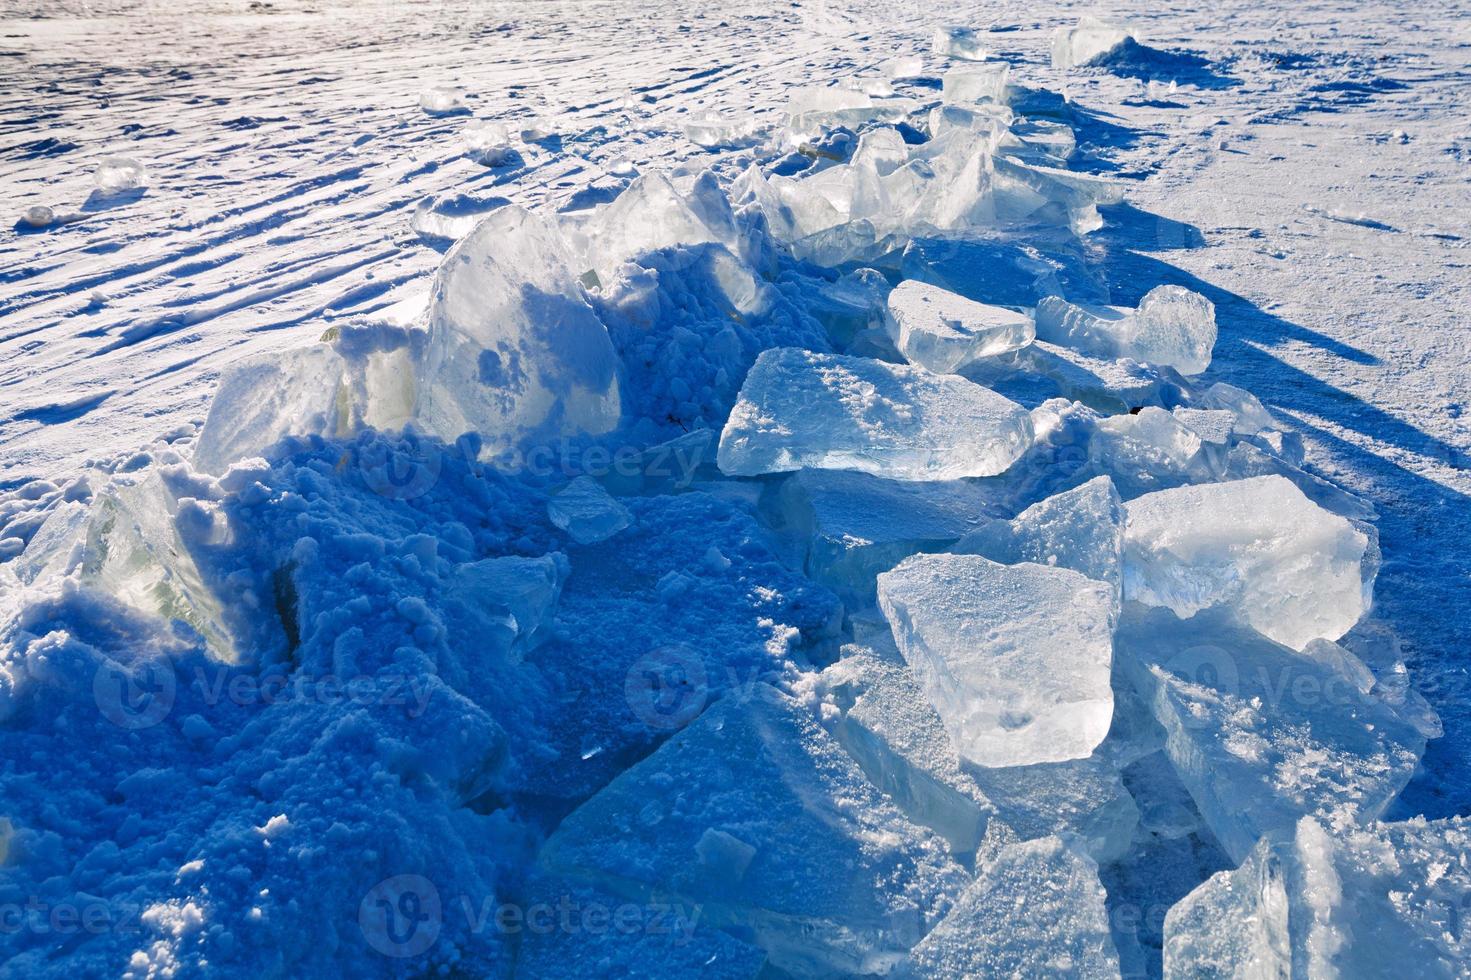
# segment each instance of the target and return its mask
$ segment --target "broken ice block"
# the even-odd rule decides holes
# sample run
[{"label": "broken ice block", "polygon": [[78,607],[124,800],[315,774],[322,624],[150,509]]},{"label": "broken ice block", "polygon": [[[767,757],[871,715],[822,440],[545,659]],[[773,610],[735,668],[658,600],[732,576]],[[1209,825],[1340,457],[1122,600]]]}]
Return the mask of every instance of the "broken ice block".
[{"label": "broken ice block", "polygon": [[994,504],[983,489],[968,481],[900,482],[851,471],[801,469],[782,487],[781,498],[788,529],[806,542],[805,572],[811,577],[865,603],[873,601],[876,576],[919,551],[938,551],[981,524]]},{"label": "broken ice block", "polygon": [[1030,316],[1002,307],[978,303],[933,285],[913,280],[904,280],[887,297],[885,325],[891,340],[909,362],[939,373],[955,373],[977,360],[1022,348],[1033,340],[1035,329]]},{"label": "broken ice block", "polygon": [[480,220],[506,202],[501,198],[487,198],[465,193],[452,193],[423,198],[415,207],[410,219],[410,227],[427,241],[451,243],[468,234]]},{"label": "broken ice block", "polygon": [[620,413],[616,355],[603,324],[585,300],[573,275],[564,242],[549,222],[518,207],[507,206],[490,214],[446,255],[436,276],[429,310],[427,351],[419,367],[419,418],[447,442],[470,430],[481,435],[490,454],[519,448],[529,440],[607,431],[617,424]]},{"label": "broken ice block", "polygon": [[1275,420],[1257,397],[1246,390],[1218,381],[1199,396],[1194,403],[1198,408],[1230,411],[1234,415],[1233,434],[1240,436],[1252,436],[1264,430],[1279,428]]},{"label": "broken ice block", "polygon": [[688,194],[680,193],[663,174],[652,173],[639,177],[610,204],[594,213],[583,230],[586,240],[586,263],[603,283],[611,283],[621,263],[638,260],[648,253],[677,246],[695,246],[712,243],[724,245],[732,254],[739,254],[738,233],[728,200],[709,174],[700,175]]},{"label": "broken ice block", "polygon": [[1029,507],[1010,522],[996,521],[964,537],[950,550],[959,554],[978,554],[1004,564],[1028,562],[1073,569],[1094,580],[1109,583],[1117,597],[1121,594],[1124,512],[1119,495],[1108,477],[1101,476]]},{"label": "broken ice block", "polygon": [[423,91],[419,98],[419,105],[424,112],[432,116],[444,116],[468,113],[469,109],[465,102],[466,94],[462,89],[451,87],[433,87]]},{"label": "broken ice block", "polygon": [[493,168],[511,165],[519,161],[520,155],[512,143],[509,133],[505,125],[493,122],[483,122],[466,128],[463,134],[467,157],[483,166]]},{"label": "broken ice block", "polygon": [[1032,443],[1031,418],[1022,407],[983,387],[954,376],[868,359],[816,353],[795,348],[774,348],[763,351],[748,374],[721,437],[717,461],[727,475],[748,476],[807,467],[856,470],[900,480],[938,480],[991,475],[1005,471]]},{"label": "broken ice block", "polygon": [[1089,446],[1090,460],[1095,471],[1110,475],[1125,499],[1190,482],[1208,480],[1214,475],[1204,454],[1201,438],[1169,412],[1151,405],[1136,413],[1111,416],[1100,420]]},{"label": "broken ice block", "polygon": [[749,139],[757,130],[757,121],[751,113],[721,113],[706,111],[695,114],[683,124],[684,133],[694,142],[702,147],[713,148],[731,145]]},{"label": "broken ice block", "polygon": [[537,558],[505,556],[458,564],[453,572],[445,598],[446,616],[464,642],[496,646],[519,661],[523,655],[539,645],[548,637],[554,614],[570,566],[563,554],[553,553]]},{"label": "broken ice block", "polygon": [[1097,863],[1055,836],[1005,845],[977,868],[976,878],[946,918],[912,952],[909,964],[912,976],[953,978],[1063,976],[1103,980],[1120,976],[1118,954],[1113,940]]},{"label": "broken ice block", "polygon": [[148,180],[146,170],[140,162],[129,157],[112,155],[104,157],[99,161],[93,175],[99,192],[104,195],[119,194],[144,187]]},{"label": "broken ice block", "polygon": [[1347,520],[1320,508],[1283,476],[1266,476],[1224,483],[1181,487],[1148,494],[1128,502],[1124,558],[1124,596],[1147,605],[1168,607],[1183,619],[1210,607],[1224,607],[1268,637],[1299,650],[1314,638],[1338,639],[1369,609],[1374,573],[1369,537]]},{"label": "broken ice block", "polygon": [[1238,423],[1235,413],[1227,410],[1191,408],[1176,406],[1170,413],[1176,421],[1192,432],[1204,444],[1214,446],[1227,446]]},{"label": "broken ice block", "polygon": [[1157,400],[1162,392],[1176,386],[1182,379],[1169,368],[1153,368],[1136,361],[1094,357],[1040,340],[1035,341],[1017,354],[1017,370],[1044,376],[1052,381],[1063,394],[1104,414],[1123,414]]},{"label": "broken ice block", "polygon": [[952,26],[938,28],[933,35],[933,52],[940,56],[973,61],[983,61],[987,59],[988,53],[983,37],[983,32],[968,27]]},{"label": "broken ice block", "polygon": [[1181,623],[1167,612],[1129,605],[1118,633],[1118,655],[1137,688],[1151,700],[1156,718],[1167,731],[1166,751],[1208,826],[1233,860],[1241,861],[1264,833],[1289,833],[1300,816],[1315,815],[1341,828],[1377,819],[1410,780],[1425,745],[1425,737],[1381,700],[1360,690],[1353,675],[1323,661],[1299,654],[1234,622],[1225,610],[1210,610]]},{"label": "broken ice block", "polygon": [[942,97],[946,103],[963,104],[982,102],[1003,103],[1009,70],[1009,65],[1003,61],[978,67],[957,68],[946,71],[942,77]]},{"label": "broken ice block", "polygon": [[878,599],[902,653],[943,720],[960,755],[981,766],[1014,766],[1087,757],[1107,734],[1112,711],[1110,675],[1114,613],[1111,587],[1072,570],[1031,564],[1004,566],[977,555],[917,555],[878,577]]},{"label": "broken ice block", "polygon": [[945,838],[957,855],[974,853],[996,811],[969,773],[965,771],[938,715],[926,699],[887,632],[864,643],[844,646],[841,659],[822,673],[823,683],[842,713],[834,729],[835,735],[872,781],[914,822],[930,828]]},{"label": "broken ice block", "polygon": [[1083,759],[1000,768],[976,768],[967,770],[996,811],[997,816],[1023,840],[1055,834],[1071,837],[1086,854],[1102,864],[1119,859],[1128,849],[1139,822],[1139,811],[1114,765],[1099,752]]},{"label": "broken ice block", "polygon": [[[564,820],[542,849],[541,863],[556,873],[591,881],[630,897],[699,903],[707,926],[737,930],[766,951],[772,965],[797,975],[886,974],[943,915],[967,879],[940,838],[908,822],[872,785],[842,747],[817,725],[805,707],[762,684],[746,695],[728,694],[649,757],[623,773]],[[712,829],[722,836],[717,848],[707,835]],[[743,853],[739,861],[720,857]]]},{"label": "broken ice block", "polygon": [[594,544],[610,538],[628,526],[632,519],[628,509],[605,490],[602,485],[590,476],[580,476],[548,500],[547,509],[552,523],[565,532],[580,545]]},{"label": "broken ice block", "polygon": [[1262,841],[1237,870],[1219,872],[1171,908],[1165,920],[1164,969],[1165,977],[1464,977],[1471,958],[1471,935],[1465,928],[1466,909],[1471,908],[1471,821],[1464,818],[1377,824],[1365,829],[1332,828],[1305,816],[1290,839]]},{"label": "broken ice block", "polygon": [[1090,16],[1083,16],[1077,25],[1070,28],[1060,28],[1054,36],[1051,53],[1052,67],[1062,69],[1094,65],[1101,62],[1134,38],[1133,32]]},{"label": "broken ice block", "polygon": [[1038,338],[1101,357],[1124,357],[1173,368],[1188,376],[1202,373],[1209,365],[1217,331],[1213,304],[1202,296],[1178,286],[1159,286],[1147,293],[1133,312],[1120,307],[1083,307],[1053,295],[1040,301],[1035,312]]}]

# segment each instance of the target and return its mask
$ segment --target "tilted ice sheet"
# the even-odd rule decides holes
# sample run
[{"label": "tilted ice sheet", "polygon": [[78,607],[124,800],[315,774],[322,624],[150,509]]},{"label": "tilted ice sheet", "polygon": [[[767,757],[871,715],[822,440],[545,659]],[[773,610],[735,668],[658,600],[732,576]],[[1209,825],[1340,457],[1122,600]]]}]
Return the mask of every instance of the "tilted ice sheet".
[{"label": "tilted ice sheet", "polygon": [[1107,734],[1113,701],[1110,678],[1114,616],[1111,587],[1072,570],[1031,564],[1004,566],[976,555],[916,555],[878,578],[878,598],[899,647],[963,757],[981,766],[1014,766],[1087,757]]},{"label": "tilted ice sheet", "polygon": [[775,348],[763,352],[750,371],[721,436],[718,457],[721,470],[729,475],[749,476],[809,467],[856,470],[900,480],[939,480],[1003,473],[1031,445],[1032,429],[1029,414],[1018,405],[988,389],[958,377],[869,359],[816,353],[795,348]]},{"label": "tilted ice sheet", "polygon": [[954,373],[975,361],[1022,348],[1032,341],[1036,331],[1029,315],[1002,307],[978,303],[936,286],[907,279],[898,285],[887,297],[885,326],[894,344],[910,363],[941,373]]},{"label": "tilted ice sheet", "polygon": [[1117,637],[1118,657],[1167,733],[1166,751],[1209,827],[1233,859],[1242,860],[1261,835],[1289,833],[1300,817],[1311,814],[1340,829],[1377,819],[1408,782],[1426,745],[1424,736],[1374,693],[1361,690],[1358,672],[1345,672],[1339,664],[1300,654],[1233,622],[1223,609],[1202,613],[1187,621],[1175,621],[1168,612],[1129,605]]},{"label": "tilted ice sheet", "polygon": [[1318,507],[1282,476],[1268,476],[1223,483],[1181,487],[1148,494],[1128,502],[1124,558],[1124,596],[1147,605],[1170,607],[1179,617],[1189,617],[1204,609],[1224,606],[1265,635],[1299,650],[1314,638],[1338,639],[1370,608],[1374,574],[1370,537],[1349,521]]},{"label": "tilted ice sheet", "polygon": [[1360,829],[1335,828],[1305,816],[1290,837],[1258,843],[1238,869],[1217,873],[1170,909],[1165,921],[1164,974],[1167,978],[1202,977],[1464,977],[1471,958],[1471,937],[1463,919],[1471,902],[1471,822],[1464,818],[1379,824]]}]

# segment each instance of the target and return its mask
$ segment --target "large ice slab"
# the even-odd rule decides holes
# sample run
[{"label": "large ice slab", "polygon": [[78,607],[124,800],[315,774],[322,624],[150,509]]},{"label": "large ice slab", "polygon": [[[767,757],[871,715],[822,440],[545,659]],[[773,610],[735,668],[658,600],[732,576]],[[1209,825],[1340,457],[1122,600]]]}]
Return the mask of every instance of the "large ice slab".
[{"label": "large ice slab", "polygon": [[1041,300],[1035,311],[1038,338],[1101,357],[1122,357],[1174,368],[1187,376],[1202,373],[1209,365],[1217,333],[1214,305],[1203,296],[1178,286],[1158,286],[1145,295],[1133,312],[1120,307],[1083,307],[1052,295]]},{"label": "large ice slab", "polygon": [[977,303],[935,285],[906,279],[889,294],[886,305],[885,327],[896,347],[910,363],[941,373],[955,373],[975,361],[1022,348],[1032,341],[1035,331],[1031,316],[1002,307]]},{"label": "large ice slab", "polygon": [[1004,566],[977,555],[916,555],[878,578],[878,598],[903,655],[941,716],[961,757],[983,766],[1014,766],[1087,757],[1107,734],[1112,710],[1110,679],[1114,617],[1112,588],[1072,570],[1031,564]]},{"label": "large ice slab", "polygon": [[1471,959],[1471,934],[1465,927],[1466,910],[1471,907],[1471,821],[1464,818],[1379,824],[1363,829],[1332,828],[1305,816],[1290,839],[1261,842],[1237,870],[1219,872],[1171,908],[1165,919],[1164,974],[1166,978],[1227,977],[1464,977]]},{"label": "large ice slab", "polygon": [[805,572],[811,577],[867,604],[873,601],[876,576],[917,552],[940,550],[981,525],[996,508],[985,488],[968,481],[901,482],[850,471],[804,469],[791,476],[781,490],[782,511],[789,531],[805,542]]},{"label": "large ice slab", "polygon": [[702,906],[704,923],[740,930],[767,952],[772,964],[796,975],[887,973],[947,910],[966,879],[940,838],[912,824],[874,788],[856,764],[798,703],[760,684],[747,694],[729,694],[642,762],[625,772],[565,820],[543,848],[541,859],[549,869],[637,899],[659,894]]},{"label": "large ice slab", "polygon": [[1124,596],[1148,605],[1168,607],[1182,618],[1216,606],[1232,609],[1243,621],[1273,639],[1299,650],[1314,638],[1338,639],[1368,610],[1372,596],[1374,555],[1369,537],[1348,520],[1320,508],[1283,476],[1267,476],[1224,483],[1183,487],[1147,494],[1128,502],[1124,558]]},{"label": "large ice slab", "polygon": [[960,554],[979,554],[1006,565],[1027,562],[1073,569],[1092,579],[1108,583],[1121,596],[1124,513],[1119,494],[1108,477],[1101,476],[1031,506],[1009,522],[994,521],[960,539],[950,550]]},{"label": "large ice slab", "polygon": [[1024,408],[988,389],[958,377],[869,359],[816,353],[795,348],[774,348],[763,352],[749,372],[721,436],[717,461],[725,474],[747,476],[811,467],[856,470],[900,480],[939,480],[992,475],[1005,471],[1032,443],[1032,425]]},{"label": "large ice slab", "polygon": [[1300,816],[1312,815],[1342,829],[1377,818],[1407,784],[1425,747],[1425,736],[1373,693],[1362,690],[1359,672],[1343,670],[1344,660],[1302,655],[1234,622],[1224,610],[1212,610],[1180,623],[1167,612],[1130,605],[1117,636],[1118,656],[1166,731],[1166,751],[1209,827],[1233,860],[1242,860],[1262,835],[1290,833]]},{"label": "large ice slab", "polygon": [[1062,976],[1086,978],[1118,978],[1119,965],[1096,863],[1057,837],[1006,844],[977,870],[976,879],[946,918],[910,955],[911,977],[1023,977]]},{"label": "large ice slab", "polygon": [[428,316],[429,339],[419,374],[419,419],[448,441],[467,431],[478,432],[492,451],[519,447],[530,438],[606,432],[618,423],[620,409],[616,356],[606,330],[579,290],[564,240],[546,220],[517,207],[508,206],[492,213],[446,255],[436,276]]}]

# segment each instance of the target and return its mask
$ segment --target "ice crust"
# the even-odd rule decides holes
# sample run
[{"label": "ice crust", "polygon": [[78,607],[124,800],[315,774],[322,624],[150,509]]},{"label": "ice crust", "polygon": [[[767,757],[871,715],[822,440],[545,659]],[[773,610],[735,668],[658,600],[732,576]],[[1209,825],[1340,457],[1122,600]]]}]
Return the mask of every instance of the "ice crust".
[{"label": "ice crust", "polygon": [[1128,502],[1124,557],[1124,595],[1143,604],[1168,607],[1183,619],[1209,608],[1224,607],[1270,638],[1300,650],[1314,638],[1338,639],[1359,621],[1371,604],[1376,552],[1368,535],[1348,520],[1320,508],[1282,476],[1267,476],[1223,483],[1181,487],[1148,494]]},{"label": "ice crust", "polygon": [[1030,316],[1006,308],[977,303],[930,284],[906,279],[889,294],[886,304],[885,326],[896,347],[910,363],[938,373],[956,373],[976,361],[1025,347],[1034,337],[1035,329]]},{"label": "ice crust", "polygon": [[1100,979],[1119,976],[1119,957],[1112,938],[1097,863],[1054,836],[1031,841],[1008,844],[977,869],[976,879],[947,917],[911,954],[908,977],[1012,977],[1065,976]]},{"label": "ice crust", "polygon": [[721,470],[729,475],[746,476],[810,467],[854,470],[900,480],[941,480],[1003,473],[1033,441],[1030,417],[1023,408],[988,389],[957,377],[865,358],[820,354],[791,347],[763,351],[748,375],[721,436],[718,459]]},{"label": "ice crust", "polygon": [[[631,896],[671,895],[700,904],[710,926],[744,926],[775,965],[799,975],[887,972],[946,912],[966,879],[939,838],[907,821],[871,784],[842,748],[794,702],[776,691],[759,687],[748,697],[727,696],[647,759],[630,769],[564,821],[542,850],[541,861],[552,870]],[[713,831],[745,846],[716,846],[707,835]],[[723,858],[737,851],[743,855],[736,863]]]},{"label": "ice crust", "polygon": [[899,647],[931,703],[935,705],[960,755],[978,765],[995,767],[1064,761],[1088,756],[1107,735],[1113,704],[1110,683],[1114,613],[1111,587],[1068,569],[1030,564],[1004,566],[976,555],[917,555],[878,577],[878,598]]},{"label": "ice crust", "polygon": [[1198,375],[1209,366],[1217,334],[1214,305],[1198,294],[1177,286],[1157,286],[1145,295],[1133,312],[1121,307],[1083,307],[1053,295],[1042,299],[1035,312],[1038,338],[1100,357],[1129,358],[1150,364],[1171,367],[1186,375]]},{"label": "ice crust", "polygon": [[1236,870],[1219,872],[1171,908],[1165,920],[1164,977],[1264,977],[1407,976],[1446,978],[1465,976],[1471,945],[1460,920],[1471,901],[1471,822],[1463,818],[1429,821],[1422,818],[1353,829],[1334,827],[1304,816],[1288,837],[1260,841]]}]

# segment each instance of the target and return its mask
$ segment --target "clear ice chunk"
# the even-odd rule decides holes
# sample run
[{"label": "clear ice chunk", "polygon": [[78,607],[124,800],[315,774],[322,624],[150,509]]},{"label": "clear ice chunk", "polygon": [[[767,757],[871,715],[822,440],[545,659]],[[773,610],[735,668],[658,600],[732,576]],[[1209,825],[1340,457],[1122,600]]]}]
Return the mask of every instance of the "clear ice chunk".
[{"label": "clear ice chunk", "polygon": [[1278,424],[1256,396],[1246,390],[1218,381],[1203,392],[1194,402],[1194,406],[1203,409],[1225,410],[1233,413],[1235,420],[1232,430],[1235,436],[1253,436],[1260,432],[1279,428]]},{"label": "clear ice chunk", "polygon": [[426,114],[433,116],[444,116],[468,113],[465,90],[454,87],[432,87],[420,92],[419,105]]},{"label": "clear ice chunk", "polygon": [[569,485],[549,498],[547,505],[548,515],[554,525],[566,532],[578,544],[587,545],[602,542],[628,527],[632,520],[631,512],[591,476],[581,476],[572,481]]},{"label": "clear ice chunk", "polygon": [[1098,878],[1098,863],[1055,836],[1005,845],[978,867],[975,880],[948,915],[910,955],[910,976],[954,978],[1063,976],[1103,980],[1120,976],[1119,957],[1111,934],[1104,889]]},{"label": "clear ice chunk", "polygon": [[942,97],[945,102],[962,105],[981,102],[1003,103],[1009,70],[1009,63],[997,62],[978,67],[955,68],[946,71],[942,77]]},{"label": "clear ice chunk", "polygon": [[1091,579],[1110,584],[1117,600],[1121,596],[1124,513],[1120,496],[1108,477],[1102,476],[1031,506],[1011,521],[994,521],[962,538],[950,550],[955,553],[981,555],[1002,564],[1032,563],[1072,569]]},{"label": "clear ice chunk", "polygon": [[464,129],[463,137],[467,157],[480,165],[491,168],[502,167],[514,164],[520,160],[520,154],[512,142],[510,133],[505,125],[486,120]]},{"label": "clear ice chunk", "polygon": [[974,29],[960,26],[939,27],[934,33],[932,46],[934,53],[940,56],[971,61],[984,61],[989,57],[984,38],[984,32]]},{"label": "clear ice chunk", "polygon": [[941,554],[914,556],[878,578],[878,599],[899,647],[928,698],[940,714],[960,756],[980,766],[1002,767],[1083,758],[1093,752],[1109,730],[1113,700],[1110,679],[1115,612],[1111,587],[1072,570],[1032,564],[1001,565],[980,556]]},{"label": "clear ice chunk", "polygon": [[1211,610],[1181,623],[1167,612],[1129,605],[1120,627],[1116,646],[1125,671],[1152,704],[1156,718],[1166,731],[1166,751],[1205,821],[1232,859],[1241,862],[1263,834],[1289,834],[1300,816],[1313,815],[1340,829],[1377,819],[1408,782],[1425,747],[1425,737],[1380,699],[1359,689],[1355,674],[1292,650],[1236,623],[1225,610]]},{"label": "clear ice chunk", "polygon": [[1023,840],[1054,834],[1068,837],[1097,862],[1106,863],[1117,860],[1127,852],[1139,822],[1139,810],[1116,769],[1101,750],[1083,759],[1000,768],[978,768],[968,771],[996,811],[997,816]]},{"label": "clear ice chunk", "polygon": [[1186,375],[1196,375],[1208,368],[1217,334],[1214,305],[1198,293],[1176,286],[1158,286],[1145,295],[1134,312],[1120,307],[1083,307],[1053,295],[1039,301],[1036,311],[1037,336],[1044,340],[1100,357],[1129,358],[1151,364],[1171,367]]},{"label": "clear ice chunk", "polygon": [[104,195],[115,195],[137,190],[147,185],[148,179],[145,167],[137,160],[124,156],[110,155],[101,159],[93,173],[94,180],[99,192]]},{"label": "clear ice chunk", "polygon": [[432,242],[442,241],[453,242],[467,235],[486,215],[502,206],[505,201],[497,198],[485,198],[477,195],[457,192],[423,198],[415,207],[410,219],[410,226],[420,237]]},{"label": "clear ice chunk", "polygon": [[900,482],[851,471],[802,469],[788,479],[780,494],[787,528],[805,542],[805,574],[865,603],[874,601],[876,576],[920,551],[939,551],[982,524],[993,505],[984,489],[968,481]]},{"label": "clear ice chunk", "polygon": [[[968,877],[950,858],[944,840],[906,820],[877,790],[837,742],[814,721],[807,708],[762,684],[747,693],[724,697],[652,755],[620,775],[563,821],[541,851],[541,863],[555,873],[584,880],[624,895],[700,904],[707,927],[736,929],[766,951],[773,966],[798,975],[889,973],[947,911]],[[718,854],[748,851],[749,860],[700,860],[712,853],[709,831],[724,835]]]},{"label": "clear ice chunk", "polygon": [[1393,977],[1464,978],[1471,958],[1471,934],[1465,927],[1466,910],[1471,907],[1471,820],[1460,818],[1383,823],[1366,828],[1335,828],[1304,816],[1289,839],[1263,840],[1237,869],[1217,873],[1175,905],[1166,916],[1163,964],[1165,977]]},{"label": "clear ice chunk", "polygon": [[1183,619],[1211,607],[1225,607],[1264,635],[1299,650],[1314,638],[1338,639],[1358,622],[1371,604],[1376,555],[1368,535],[1346,519],[1320,508],[1283,476],[1266,476],[1223,483],[1181,487],[1148,494],[1126,503],[1127,522],[1124,557],[1124,597],[1149,605],[1167,607]]},{"label": "clear ice chunk", "polygon": [[1124,497],[1129,498],[1190,482],[1205,480],[1213,476],[1200,436],[1171,413],[1151,405],[1136,413],[1110,416],[1099,421],[1089,445],[1090,462],[1096,471],[1110,475]]},{"label": "clear ice chunk", "polygon": [[1024,408],[990,390],[958,377],[869,359],[816,353],[795,348],[774,348],[763,351],[748,374],[721,437],[718,454],[720,469],[728,475],[749,476],[809,467],[856,470],[900,480],[941,480],[998,474],[1006,470],[1032,443],[1031,417]]},{"label": "clear ice chunk", "polygon": [[885,325],[891,340],[909,362],[937,373],[956,373],[975,361],[1022,348],[1032,341],[1036,332],[1030,316],[1004,307],[981,304],[934,285],[913,280],[904,280],[887,297]]},{"label": "clear ice chunk", "polygon": [[596,212],[583,230],[586,240],[587,264],[603,284],[610,283],[623,263],[637,260],[648,253],[678,246],[696,246],[712,243],[723,245],[733,254],[739,254],[738,233],[728,200],[709,175],[701,175],[687,194],[682,194],[663,174],[651,173],[639,177],[610,204]]},{"label": "clear ice chunk", "polygon": [[1091,66],[1101,62],[1134,38],[1132,31],[1100,20],[1092,16],[1083,16],[1077,25],[1069,28],[1060,28],[1054,36],[1051,52],[1052,67],[1060,69]]},{"label": "clear ice chunk", "polygon": [[570,566],[563,554],[553,553],[538,558],[504,556],[459,564],[454,571],[446,598],[447,613],[459,625],[459,634],[470,642],[495,646],[517,661],[548,638],[558,601]]},{"label": "clear ice chunk", "polygon": [[436,276],[429,309],[427,351],[419,366],[419,419],[448,442],[471,430],[480,434],[492,454],[518,449],[532,440],[608,432],[619,422],[620,408],[616,355],[605,328],[584,297],[573,274],[564,241],[547,221],[513,205],[492,213],[446,255]]}]

